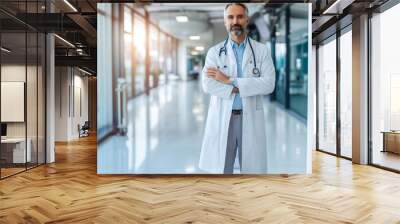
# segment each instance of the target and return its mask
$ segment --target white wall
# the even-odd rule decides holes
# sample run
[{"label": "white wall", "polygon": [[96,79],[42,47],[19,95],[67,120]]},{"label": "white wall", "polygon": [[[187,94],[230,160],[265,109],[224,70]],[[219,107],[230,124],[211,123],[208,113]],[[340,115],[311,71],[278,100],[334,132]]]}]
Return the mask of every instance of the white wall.
[{"label": "white wall", "polygon": [[68,138],[68,132],[67,117],[69,116],[68,105],[69,96],[68,95],[69,78],[67,74],[69,69],[66,67],[56,67],[55,70],[55,141],[66,141]]},{"label": "white wall", "polygon": [[[46,109],[45,107],[46,113],[46,145],[46,163],[50,163],[55,162],[55,101],[55,38],[53,34],[49,33],[46,37],[46,75],[45,79],[46,85]],[[46,4],[50,11],[54,11],[54,6],[48,1]]]},{"label": "white wall", "polygon": [[[12,65],[11,64],[9,65],[2,65],[1,68],[1,81],[18,81],[25,82],[26,69],[25,65],[20,65],[16,64]],[[7,123],[7,137],[25,137],[25,134],[26,122],[9,122],[11,123]],[[28,67],[28,73],[32,68],[33,67]],[[1,110],[7,110],[7,108],[1,108]]]},{"label": "white wall", "polygon": [[[44,162],[45,139],[44,138],[45,133],[44,126],[45,125],[44,106],[45,93],[44,86],[44,75],[40,66],[35,66],[15,63],[13,64],[3,64],[1,67],[1,82],[23,82],[26,87],[19,90],[19,94],[24,95],[26,89],[26,99],[24,99],[20,108],[5,107],[1,107],[2,113],[17,113],[11,110],[20,110],[19,113],[22,113],[22,122],[5,122],[7,125],[7,137],[12,138],[24,138],[25,134],[29,140],[31,151],[32,161],[36,162],[36,158],[39,158],[40,163]],[[2,98],[9,98],[3,88],[2,93]],[[26,120],[24,115],[26,111]],[[37,157],[37,152],[40,155]]]},{"label": "white wall", "polygon": [[214,23],[213,26],[213,45],[214,45],[220,42],[225,40],[228,35],[227,31],[223,23],[223,22],[219,23]]},{"label": "white wall", "polygon": [[[75,108],[74,106],[75,111],[74,116],[72,120],[71,127],[72,127],[71,134],[73,137],[78,137],[79,133],[77,128],[78,124],[83,125],[85,121],[88,121],[88,77],[86,76],[81,76],[82,73],[78,74],[78,76],[75,72],[74,81],[75,90],[74,94],[75,94],[74,98]],[[81,101],[80,104],[81,113],[79,110],[79,100]],[[80,93],[80,99],[77,97]],[[77,90],[81,90],[79,94]]]},{"label": "white wall", "polygon": [[[1,81],[5,82],[10,81],[26,82],[25,78],[26,74],[26,68],[29,75],[35,73],[36,75],[36,67],[30,66],[25,67],[25,65],[11,64],[6,65],[1,65]],[[25,137],[25,130],[26,122],[7,122],[7,137]],[[28,95],[27,103],[29,104],[36,99],[36,88],[34,89],[28,88],[27,97]],[[27,116],[28,122],[35,121],[35,124],[37,119],[36,114],[28,113]],[[27,128],[29,129],[34,126],[30,123]],[[1,110],[7,110],[7,108],[1,108]],[[36,107],[36,100],[34,105],[30,105]],[[28,138],[30,132],[28,129]],[[34,90],[34,92],[30,92],[30,90]],[[36,82],[33,84],[36,85]]]},{"label": "white wall", "polygon": [[88,121],[88,77],[75,68],[69,67],[56,67],[55,98],[55,124],[56,128],[55,135],[55,141],[67,141],[79,138],[78,125],[83,125],[85,121]]}]

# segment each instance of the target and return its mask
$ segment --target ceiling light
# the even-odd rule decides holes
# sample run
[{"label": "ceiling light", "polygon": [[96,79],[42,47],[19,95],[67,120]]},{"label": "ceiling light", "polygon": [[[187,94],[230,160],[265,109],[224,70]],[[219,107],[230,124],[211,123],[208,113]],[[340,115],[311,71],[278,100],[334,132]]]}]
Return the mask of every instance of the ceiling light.
[{"label": "ceiling light", "polygon": [[200,36],[190,36],[189,39],[192,40],[200,40]]},{"label": "ceiling light", "polygon": [[345,8],[353,2],[355,0],[338,0],[334,2],[321,14],[327,15],[325,14],[339,14],[343,13],[343,8]]},{"label": "ceiling light", "polygon": [[78,67],[78,71],[79,70],[84,73],[91,76],[92,74],[87,71],[82,69]]},{"label": "ceiling light", "polygon": [[3,51],[7,53],[10,53],[12,51],[6,48],[2,47],[1,46],[1,51]]},{"label": "ceiling light", "polygon": [[181,23],[186,22],[188,22],[188,17],[186,16],[176,16],[176,21]]},{"label": "ceiling light", "polygon": [[73,48],[75,48],[75,45],[74,45],[70,42],[60,36],[56,34],[53,35],[65,43]]},{"label": "ceiling light", "polygon": [[191,54],[191,55],[195,55],[193,56],[200,54],[196,51],[192,51]]},{"label": "ceiling light", "polygon": [[204,50],[204,46],[197,46],[196,45],[195,50],[199,51],[203,51]]},{"label": "ceiling light", "polygon": [[69,2],[67,1],[69,0],[64,0],[64,1],[73,11],[78,12],[78,10]]}]

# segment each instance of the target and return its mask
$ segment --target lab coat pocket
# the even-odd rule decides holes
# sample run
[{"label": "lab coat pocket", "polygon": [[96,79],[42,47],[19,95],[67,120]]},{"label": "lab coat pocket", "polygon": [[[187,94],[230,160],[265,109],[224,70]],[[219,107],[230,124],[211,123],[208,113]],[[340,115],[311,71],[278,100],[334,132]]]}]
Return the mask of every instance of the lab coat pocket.
[{"label": "lab coat pocket", "polygon": [[256,96],[256,110],[263,110],[263,107],[262,96]]}]

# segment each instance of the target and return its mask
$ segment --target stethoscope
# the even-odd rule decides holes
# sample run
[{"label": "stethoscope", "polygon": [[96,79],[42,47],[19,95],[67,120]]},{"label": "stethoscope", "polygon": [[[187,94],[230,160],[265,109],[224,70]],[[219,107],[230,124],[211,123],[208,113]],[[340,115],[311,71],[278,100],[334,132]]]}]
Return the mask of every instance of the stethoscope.
[{"label": "stethoscope", "polygon": [[[250,38],[246,38],[248,42],[251,49],[252,54],[254,63],[254,68],[252,70],[253,75],[260,77],[260,70],[257,68],[256,63],[255,54],[253,48],[249,39]],[[221,57],[221,54],[224,53],[226,57],[227,53],[227,49],[226,47],[228,40],[229,36],[225,41],[223,47],[220,48],[218,56]],[[224,65],[224,69],[225,68],[228,66]]]}]

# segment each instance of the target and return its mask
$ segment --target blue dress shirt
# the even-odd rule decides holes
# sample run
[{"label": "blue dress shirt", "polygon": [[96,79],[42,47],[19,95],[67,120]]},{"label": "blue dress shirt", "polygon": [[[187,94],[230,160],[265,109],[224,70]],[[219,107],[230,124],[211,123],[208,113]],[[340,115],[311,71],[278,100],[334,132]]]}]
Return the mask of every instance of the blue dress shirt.
[{"label": "blue dress shirt", "polygon": [[[230,39],[230,42],[232,46],[233,51],[235,55],[236,62],[237,68],[237,77],[242,77],[242,64],[244,51],[246,46],[247,38],[246,36],[246,38],[242,43],[238,44],[234,42],[234,41]],[[242,102],[240,97],[240,93],[236,93],[234,100],[232,109],[235,110],[242,110]],[[233,86],[238,87],[237,82],[236,78],[232,81]]]}]

